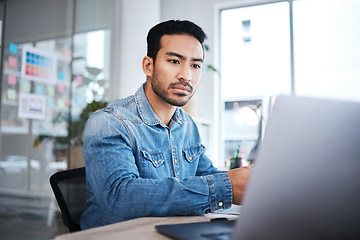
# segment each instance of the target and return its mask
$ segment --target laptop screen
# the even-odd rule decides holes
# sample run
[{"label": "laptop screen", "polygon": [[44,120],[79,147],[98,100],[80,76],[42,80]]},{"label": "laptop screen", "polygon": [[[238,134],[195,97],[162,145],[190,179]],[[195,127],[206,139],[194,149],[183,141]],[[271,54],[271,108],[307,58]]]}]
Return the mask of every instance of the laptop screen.
[{"label": "laptop screen", "polygon": [[360,239],[360,103],[355,103],[331,100],[283,96],[278,98],[276,102],[267,125],[264,138],[245,197],[241,213],[233,239]]}]

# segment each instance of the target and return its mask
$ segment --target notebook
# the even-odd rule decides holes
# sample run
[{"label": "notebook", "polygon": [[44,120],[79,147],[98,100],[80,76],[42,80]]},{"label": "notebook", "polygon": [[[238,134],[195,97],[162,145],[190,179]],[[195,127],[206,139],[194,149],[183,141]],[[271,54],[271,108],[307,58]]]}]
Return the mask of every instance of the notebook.
[{"label": "notebook", "polygon": [[[194,223],[156,226],[157,231],[177,239],[328,239],[360,239],[360,103],[303,97],[281,96],[276,101],[268,121],[263,142],[260,147],[251,178],[249,182],[242,206],[240,217],[235,221],[210,221],[195,225]],[[215,233],[213,230],[216,223],[220,224]]]}]

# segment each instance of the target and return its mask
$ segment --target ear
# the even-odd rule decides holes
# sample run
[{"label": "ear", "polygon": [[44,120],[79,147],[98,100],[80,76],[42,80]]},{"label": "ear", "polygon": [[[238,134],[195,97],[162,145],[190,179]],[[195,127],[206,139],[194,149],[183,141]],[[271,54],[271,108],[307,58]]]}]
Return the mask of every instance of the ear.
[{"label": "ear", "polygon": [[146,75],[148,77],[152,77],[153,71],[153,59],[147,56],[146,55],[143,59],[142,64],[143,71]]}]

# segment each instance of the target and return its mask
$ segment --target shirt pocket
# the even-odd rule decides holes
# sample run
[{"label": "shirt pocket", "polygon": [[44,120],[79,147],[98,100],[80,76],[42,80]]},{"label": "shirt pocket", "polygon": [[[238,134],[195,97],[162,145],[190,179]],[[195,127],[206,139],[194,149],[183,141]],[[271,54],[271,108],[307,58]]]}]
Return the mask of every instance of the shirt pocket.
[{"label": "shirt pocket", "polygon": [[195,146],[193,147],[183,148],[183,152],[185,160],[190,163],[192,163],[198,160],[198,158],[203,151],[202,147],[200,146]]},{"label": "shirt pocket", "polygon": [[164,158],[162,153],[158,151],[147,151],[149,150],[140,149],[142,161],[141,166],[141,176],[144,178],[158,178],[165,177],[165,175]]}]

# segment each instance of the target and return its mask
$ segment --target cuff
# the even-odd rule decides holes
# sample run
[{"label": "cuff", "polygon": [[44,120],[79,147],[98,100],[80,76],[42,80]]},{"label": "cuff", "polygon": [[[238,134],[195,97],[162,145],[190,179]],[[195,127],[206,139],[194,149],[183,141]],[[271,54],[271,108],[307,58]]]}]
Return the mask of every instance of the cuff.
[{"label": "cuff", "polygon": [[227,173],[226,172],[224,173],[217,173],[212,175],[208,175],[204,176],[208,184],[209,190],[210,205],[209,208],[205,209],[204,213],[208,213],[213,212],[220,209],[230,208],[232,204],[232,187],[230,179]]}]

